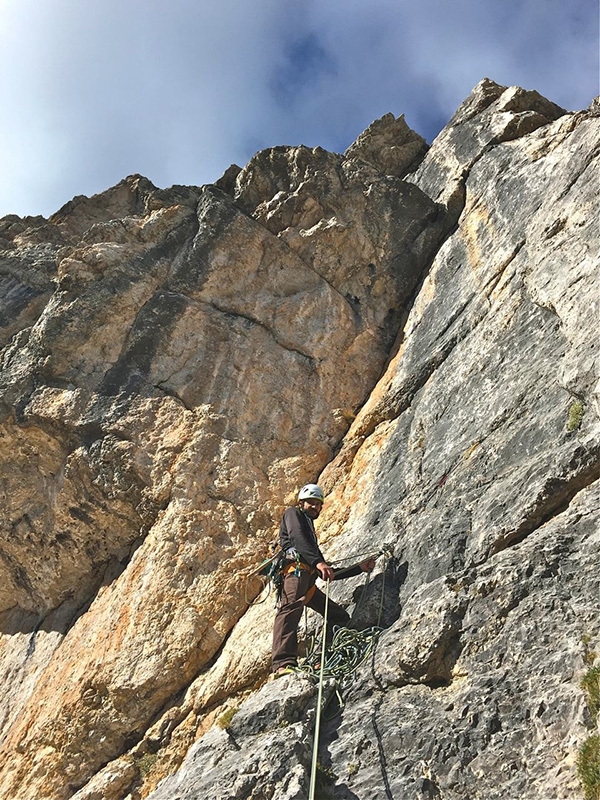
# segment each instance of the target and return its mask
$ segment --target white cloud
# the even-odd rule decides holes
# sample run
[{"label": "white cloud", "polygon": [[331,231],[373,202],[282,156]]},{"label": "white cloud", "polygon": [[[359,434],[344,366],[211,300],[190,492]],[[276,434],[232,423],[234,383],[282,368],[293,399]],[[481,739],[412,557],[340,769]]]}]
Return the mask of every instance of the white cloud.
[{"label": "white cloud", "polygon": [[220,0],[49,0],[0,0],[0,175],[0,213],[51,213],[75,194],[101,191],[132,172],[140,172],[161,186],[212,181],[233,161],[243,164],[258,147],[297,142],[343,150],[373,119],[387,112],[406,113],[408,123],[430,138],[445,121],[484,75],[502,83],[532,87],[571,110],[586,106],[596,91],[597,21],[593,2],[583,0],[405,0]]},{"label": "white cloud", "polygon": [[[2,88],[2,104],[14,110],[0,121],[0,170],[5,177],[1,213],[25,210],[51,212],[75,193],[99,191],[132,172],[140,171],[159,184],[216,179],[214,164],[227,166],[243,126],[268,109],[261,107],[273,52],[278,48],[281,4],[274,0],[263,0],[259,3],[222,2],[213,6],[192,2],[79,1],[47,0],[42,4],[25,0],[3,4],[1,14],[8,10],[12,19],[5,18],[0,41],[1,74],[14,76]],[[34,197],[33,188],[37,182],[40,193]],[[15,197],[17,208],[6,203]]]}]

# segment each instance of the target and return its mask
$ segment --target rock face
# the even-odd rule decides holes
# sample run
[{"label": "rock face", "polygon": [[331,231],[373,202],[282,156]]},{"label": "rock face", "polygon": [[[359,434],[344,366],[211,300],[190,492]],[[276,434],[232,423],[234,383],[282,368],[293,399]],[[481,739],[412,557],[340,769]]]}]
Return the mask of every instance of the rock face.
[{"label": "rock face", "polygon": [[374,122],[342,156],[318,149],[278,147],[259,153],[242,169],[232,166],[215,186],[159,189],[137,175],[94,198],[76,198],[51,218],[0,219],[0,487],[3,511],[0,521],[0,799],[165,800],[212,797],[287,800],[307,797],[316,699],[313,685],[296,675],[263,685],[268,672],[272,601],[248,606],[261,584],[247,575],[266,553],[282,510],[299,484],[316,478],[329,491],[319,533],[332,560],[391,547],[394,556],[381,562],[358,604],[360,578],[332,586],[332,594],[354,611],[358,627],[383,626],[373,657],[359,669],[341,711],[321,731],[319,791],[322,798],[385,800],[396,797],[557,800],[584,796],[575,765],[583,744],[593,733],[597,715],[580,682],[597,664],[600,467],[597,336],[599,318],[597,192],[600,126],[596,109],[569,115],[537,94],[483,80],[430,148],[393,114]]}]

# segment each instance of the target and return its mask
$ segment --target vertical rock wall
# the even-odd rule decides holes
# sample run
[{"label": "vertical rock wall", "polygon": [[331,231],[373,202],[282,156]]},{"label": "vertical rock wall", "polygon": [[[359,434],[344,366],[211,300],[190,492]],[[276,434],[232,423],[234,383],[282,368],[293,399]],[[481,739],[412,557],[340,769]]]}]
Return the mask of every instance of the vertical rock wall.
[{"label": "vertical rock wall", "polygon": [[[176,187],[162,192],[138,176],[93,199],[77,198],[50,219],[1,220],[2,251],[0,481],[6,511],[0,524],[0,678],[9,691],[0,705],[0,798],[121,799],[146,796],[167,775],[152,797],[302,798],[307,794],[315,690],[295,675],[244,700],[239,694],[261,683],[267,673],[272,605],[245,603],[245,569],[264,553],[288,493],[317,475],[330,492],[320,526],[327,551],[337,559],[391,544],[395,557],[372,580],[358,622],[376,622],[383,587],[384,629],[373,661],[358,676],[343,712],[322,733],[323,792],[330,797],[563,798],[579,795],[574,759],[593,724],[580,685],[597,643],[599,422],[595,342],[598,320],[596,190],[599,125],[594,110],[570,116],[537,94],[482,81],[430,148],[392,114],[375,122],[343,156],[305,148],[276,148],[257,154],[244,169],[231,168],[215,187]],[[334,595],[352,609],[356,580],[333,587]],[[231,723],[211,727],[216,714],[243,703]]]},{"label": "vertical rock wall", "polygon": [[[4,704],[0,791],[10,797],[70,797],[95,771],[135,745],[153,720],[211,659],[246,608],[243,569],[265,553],[287,493],[318,474],[332,456],[355,410],[363,403],[381,373],[415,286],[451,222],[446,213],[419,189],[351,154],[345,157],[305,148],[280,148],[257,155],[229,186],[157,190],[144,179],[133,177],[95,199],[77,198],[49,220],[4,220],[4,271],[13,293],[6,299],[6,343],[2,364],[2,447],[0,465],[5,512],[0,529],[0,602],[4,631],[3,671],[12,688]],[[426,145],[393,116],[379,125],[401,129],[407,142],[406,169]],[[361,153],[368,156],[368,132]]]}]

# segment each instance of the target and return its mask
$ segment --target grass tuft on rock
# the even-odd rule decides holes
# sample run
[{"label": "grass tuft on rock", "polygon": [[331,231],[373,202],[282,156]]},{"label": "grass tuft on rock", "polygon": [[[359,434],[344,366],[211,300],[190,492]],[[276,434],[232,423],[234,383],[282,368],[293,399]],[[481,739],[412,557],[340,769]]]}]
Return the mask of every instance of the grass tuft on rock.
[{"label": "grass tuft on rock", "polygon": [[238,710],[238,706],[232,706],[219,716],[216,724],[223,730],[227,730],[229,727],[233,718]]},{"label": "grass tuft on rock", "polygon": [[588,707],[593,719],[596,719],[600,711],[600,665],[596,665],[588,670],[582,679],[580,684],[586,695]]},{"label": "grass tuft on rock", "polygon": [[583,744],[579,753],[577,761],[577,768],[579,777],[583,787],[585,800],[600,800],[600,735],[589,736]]},{"label": "grass tuft on rock", "polygon": [[575,399],[569,407],[566,428],[568,432],[573,432],[579,429],[582,423],[584,412],[584,403],[579,399]]}]

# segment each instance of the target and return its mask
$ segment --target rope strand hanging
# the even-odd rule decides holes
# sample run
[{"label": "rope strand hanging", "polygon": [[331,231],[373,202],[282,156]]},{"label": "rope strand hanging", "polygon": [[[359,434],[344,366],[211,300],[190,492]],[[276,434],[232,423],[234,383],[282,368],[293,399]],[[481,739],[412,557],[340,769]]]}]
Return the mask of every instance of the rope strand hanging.
[{"label": "rope strand hanging", "polygon": [[326,648],[326,633],[328,613],[329,597],[329,581],[326,581],[325,606],[323,618],[323,627],[321,657],[316,713],[311,772],[309,796],[309,800],[314,800],[315,796],[316,782],[318,762],[318,751],[322,705],[322,700],[324,677],[324,671]]}]

